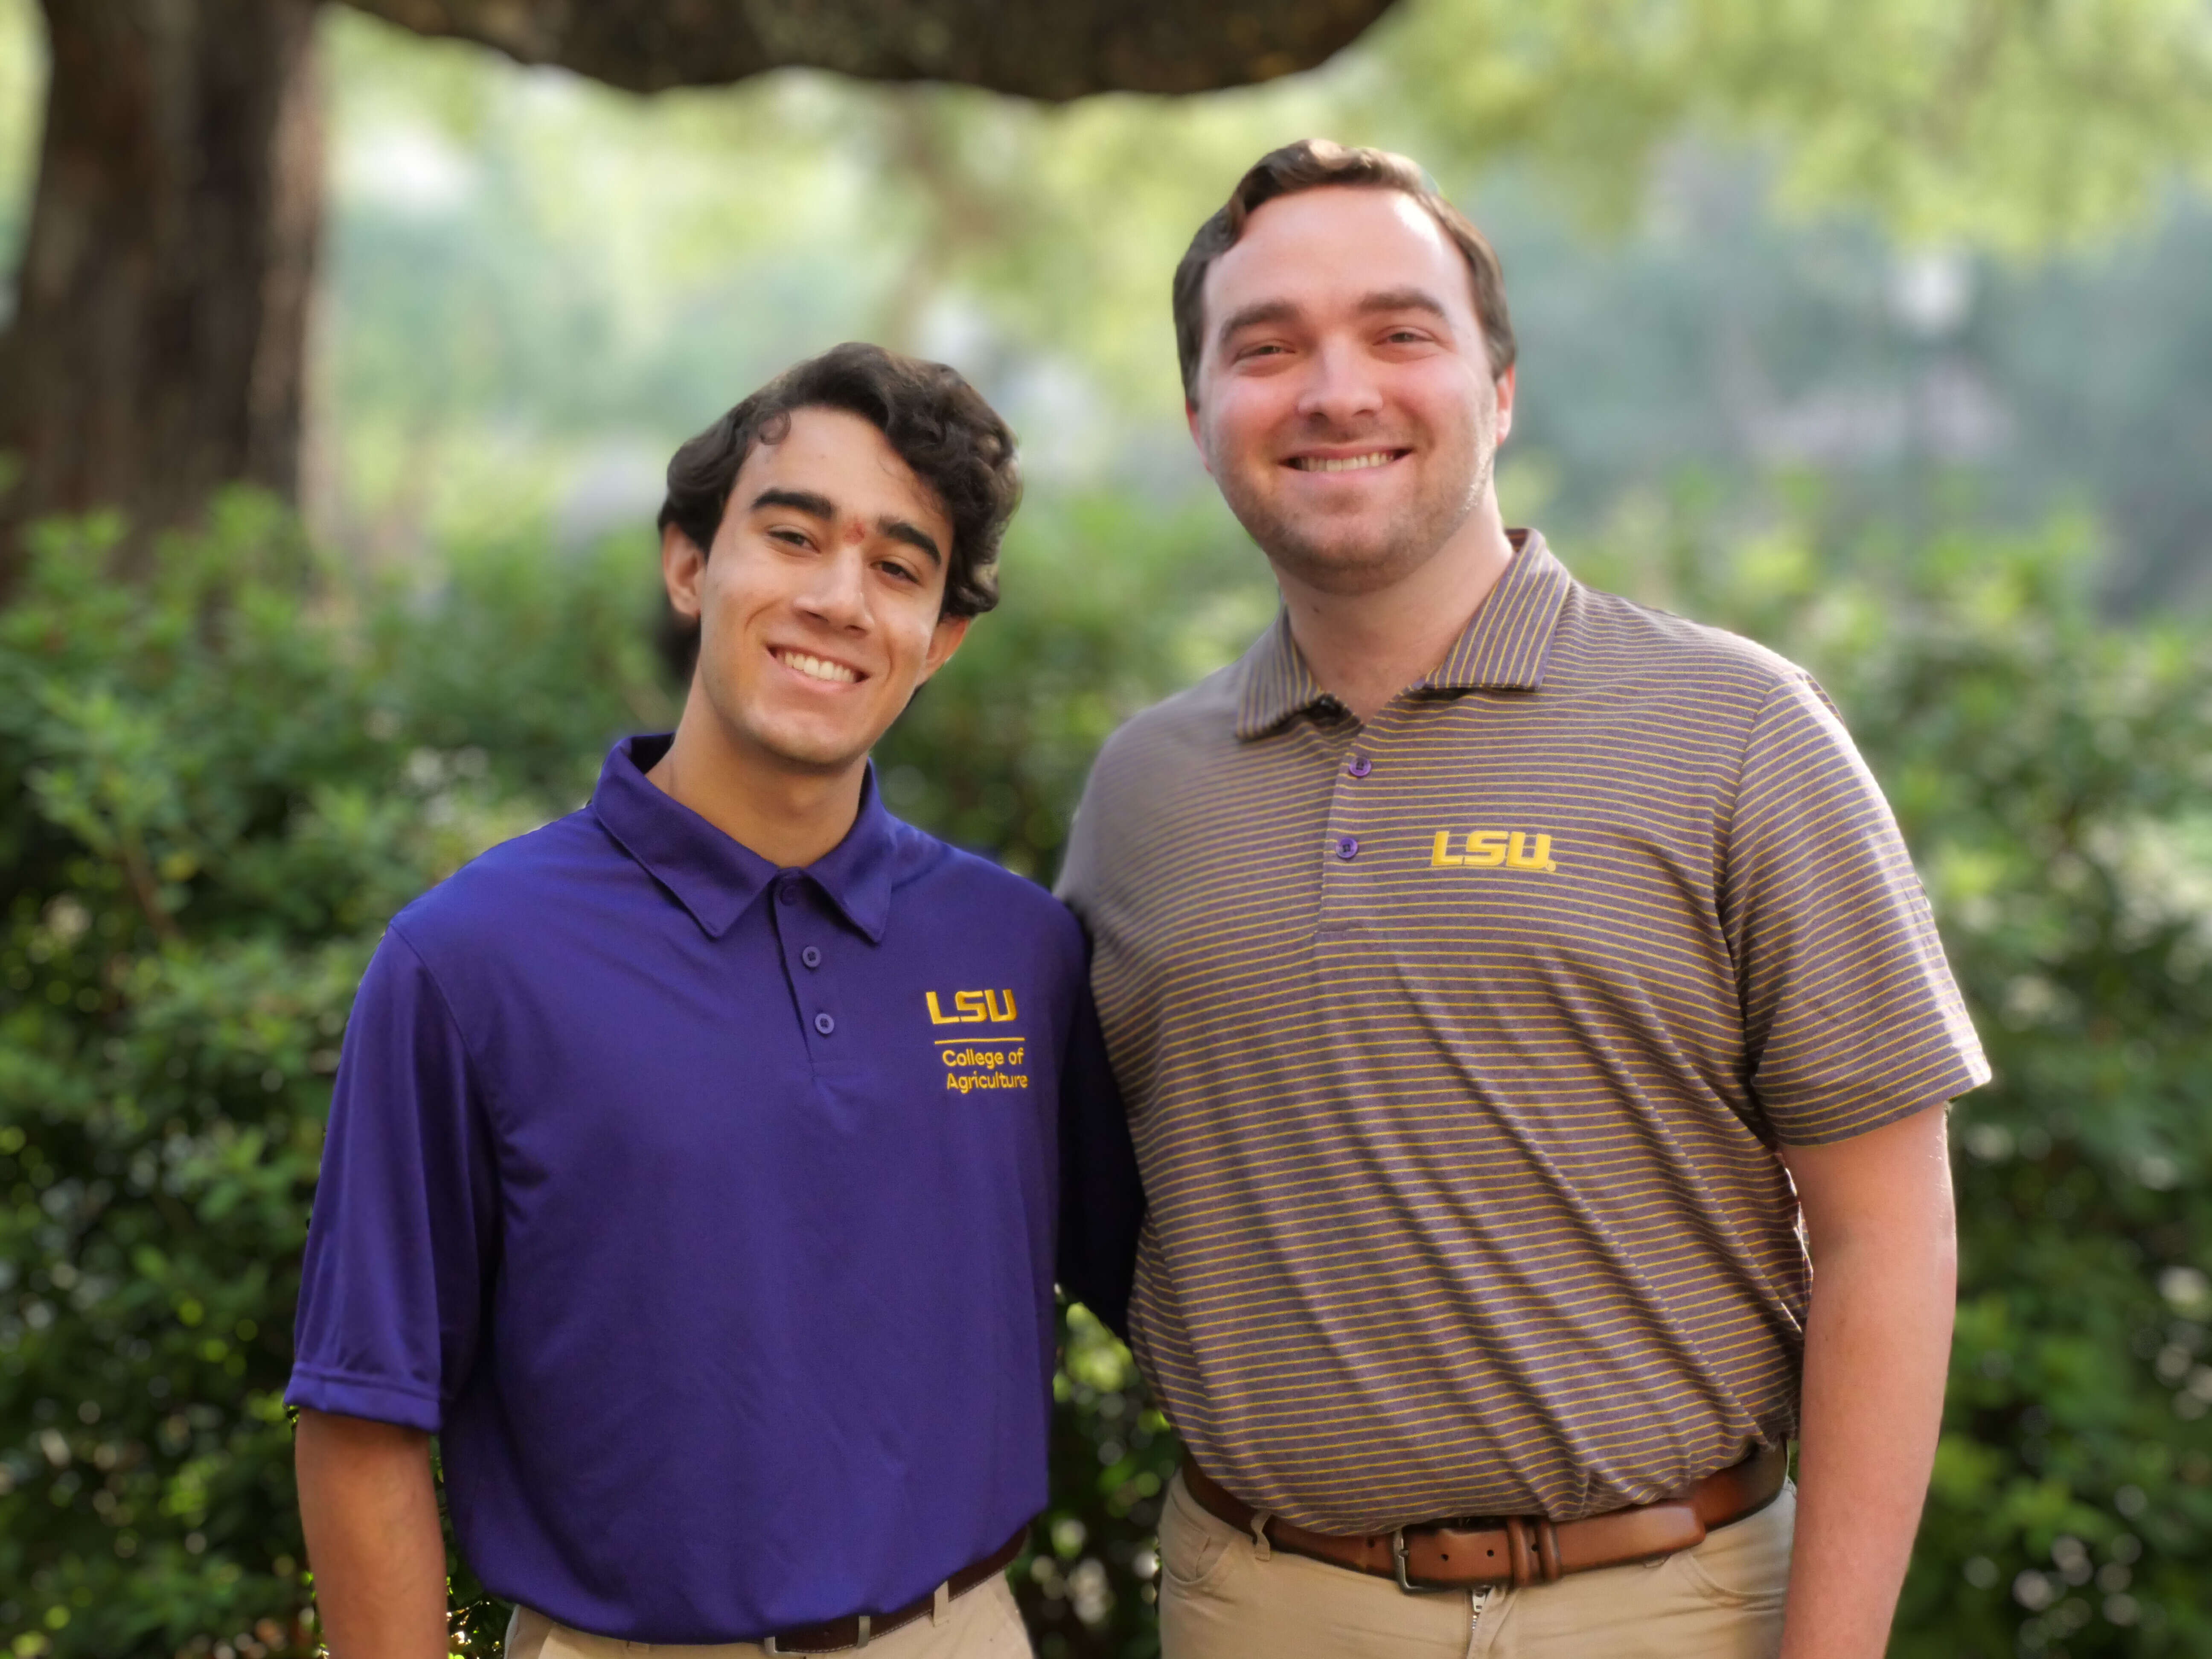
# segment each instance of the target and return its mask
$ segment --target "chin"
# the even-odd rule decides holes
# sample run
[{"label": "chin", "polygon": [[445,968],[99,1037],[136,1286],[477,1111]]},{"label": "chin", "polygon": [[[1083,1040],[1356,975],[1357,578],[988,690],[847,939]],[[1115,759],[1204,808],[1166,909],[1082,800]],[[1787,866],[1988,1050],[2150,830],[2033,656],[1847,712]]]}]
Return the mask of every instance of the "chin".
[{"label": "chin", "polygon": [[1422,549],[1407,540],[1352,534],[1320,538],[1299,534],[1279,525],[1270,537],[1256,538],[1271,559],[1308,586],[1320,591],[1348,595],[1369,592],[1388,586],[1422,562]]},{"label": "chin", "polygon": [[868,744],[854,745],[847,742],[817,743],[793,742],[769,745],[770,752],[794,770],[823,773],[839,773],[864,761],[868,752]]},{"label": "chin", "polygon": [[839,732],[829,732],[795,723],[792,725],[751,724],[750,735],[757,749],[794,771],[830,772],[840,771],[865,757],[870,746],[860,733]]}]

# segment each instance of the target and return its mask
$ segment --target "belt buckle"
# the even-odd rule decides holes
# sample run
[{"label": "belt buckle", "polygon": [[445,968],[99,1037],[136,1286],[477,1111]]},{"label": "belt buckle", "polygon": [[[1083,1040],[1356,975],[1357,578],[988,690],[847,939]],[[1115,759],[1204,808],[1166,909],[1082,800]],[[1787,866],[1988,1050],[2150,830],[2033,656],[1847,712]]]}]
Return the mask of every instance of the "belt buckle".
[{"label": "belt buckle", "polygon": [[1449,1586],[1416,1585],[1410,1581],[1408,1571],[1408,1553],[1405,1538],[1405,1528],[1400,1527],[1393,1530],[1391,1539],[1396,1584],[1405,1595],[1431,1594]]}]

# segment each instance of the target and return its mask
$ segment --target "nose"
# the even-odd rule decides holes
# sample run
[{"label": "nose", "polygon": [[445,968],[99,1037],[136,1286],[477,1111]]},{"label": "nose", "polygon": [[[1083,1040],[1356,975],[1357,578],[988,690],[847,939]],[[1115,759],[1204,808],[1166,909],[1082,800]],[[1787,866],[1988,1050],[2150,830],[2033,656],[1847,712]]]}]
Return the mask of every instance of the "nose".
[{"label": "nose", "polygon": [[1355,426],[1379,413],[1382,401],[1379,384],[1366,354],[1348,342],[1331,340],[1313,353],[1298,400],[1297,412],[1304,418],[1334,428]]},{"label": "nose", "polygon": [[857,545],[840,544],[809,566],[809,578],[798,594],[798,605],[805,614],[842,631],[864,631],[870,621],[864,550]]}]

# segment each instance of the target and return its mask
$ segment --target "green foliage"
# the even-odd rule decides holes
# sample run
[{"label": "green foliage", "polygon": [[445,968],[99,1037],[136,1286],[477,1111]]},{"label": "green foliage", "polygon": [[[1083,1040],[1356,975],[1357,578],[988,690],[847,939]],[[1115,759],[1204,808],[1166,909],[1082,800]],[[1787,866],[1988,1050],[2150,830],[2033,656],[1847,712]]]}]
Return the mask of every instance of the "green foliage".
[{"label": "green foliage", "polygon": [[206,1650],[221,1637],[247,1655],[311,1648],[283,1407],[299,1256],[338,1043],[355,984],[389,914],[472,853],[572,805],[598,736],[634,719],[624,699],[659,695],[623,678],[622,664],[642,660],[637,588],[620,608],[592,568],[527,591],[509,560],[472,563],[434,601],[347,592],[268,504],[242,495],[223,503],[207,537],[167,546],[149,589],[118,586],[101,574],[112,524],[46,528],[27,592],[0,619],[0,1634],[17,1656]]},{"label": "green foliage", "polygon": [[[647,100],[412,35],[338,6],[325,9],[333,132],[326,509],[347,544],[388,548],[470,531],[485,502],[550,504],[586,474],[618,473],[649,493],[652,463],[775,368],[842,338],[864,337],[957,361],[1006,410],[1040,465],[1088,483],[1118,450],[1172,433],[1179,407],[1165,281],[1195,227],[1263,149],[1312,133],[1407,149],[1499,237],[1517,303],[1550,289],[1578,296],[1555,323],[1532,310],[1523,394],[1544,399],[1585,336],[1602,338],[1610,366],[1604,397],[1560,397],[1577,439],[1645,471],[1676,458],[1666,422],[1622,416],[1620,398],[1682,397],[1680,370],[1624,335],[1650,316],[1635,258],[1710,252],[1660,344],[1693,340],[1699,326],[1748,328],[1763,349],[1696,363],[1691,399],[1744,400],[1819,342],[1819,319],[1795,319],[1785,349],[1769,348],[1761,286],[1881,325],[1891,244],[1993,249],[2022,266],[2058,247],[2104,249],[2212,170],[2212,27],[2197,1],[1841,0],[1588,0],[1536,8],[1492,0],[1409,0],[1323,70],[1231,94],[1181,100],[1105,97],[1054,109],[954,87],[877,88],[802,72]],[[2017,449],[2124,504],[2197,468],[2150,444],[2130,469],[2024,429]],[[1684,157],[1720,156],[1759,177],[1735,210],[1752,220],[1776,196],[1798,221],[1757,243],[1682,203]],[[2136,367],[2100,339],[2103,376],[2126,367],[2125,406],[2162,409],[2160,376],[2185,350]],[[2123,264],[2197,289],[2201,260],[2122,245]],[[1757,452],[1767,410],[1727,410],[1730,447]],[[1857,350],[1819,352],[1823,378],[1864,392]],[[1579,218],[1625,232],[1628,250],[1556,238]],[[2118,311],[2137,338],[2166,338],[2100,283],[2080,303]],[[2056,329],[2014,322],[2021,340],[2083,344],[2073,309]],[[1081,382],[1079,397],[1033,395],[1039,371]],[[1838,222],[1866,232],[1863,248],[1833,246]],[[10,60],[0,28],[0,110]]]},{"label": "green foliage", "polygon": [[2065,6],[2030,0],[1820,0],[1780,6],[1749,0],[1592,0],[1573,6],[1527,7],[1497,0],[1418,0],[1376,44],[1419,118],[1470,161],[1516,152],[1540,158],[1615,216],[1640,201],[1643,168],[1656,149],[1686,131],[1764,140],[1780,158],[1784,196],[1800,206],[1869,210],[1906,241],[1949,240],[2021,252],[2080,242],[2143,216],[2177,167],[2203,173],[2212,162],[2212,20],[2192,0],[2100,0]]},{"label": "green foliage", "polygon": [[1127,1351],[1079,1305],[1066,1310],[1051,1450],[1051,1504],[1036,1528],[1031,1556],[1014,1567],[1015,1589],[1042,1659],[1146,1659],[1158,1651],[1155,1623],[1158,1564],[1156,1535],[1163,1494],[1180,1458],[1180,1446],[1164,1418],[1148,1399]]}]

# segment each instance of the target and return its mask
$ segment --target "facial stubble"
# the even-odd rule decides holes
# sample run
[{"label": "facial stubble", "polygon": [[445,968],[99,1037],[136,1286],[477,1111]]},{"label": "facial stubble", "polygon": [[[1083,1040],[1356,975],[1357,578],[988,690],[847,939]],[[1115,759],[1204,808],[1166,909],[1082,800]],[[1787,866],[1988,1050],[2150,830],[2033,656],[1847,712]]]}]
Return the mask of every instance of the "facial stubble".
[{"label": "facial stubble", "polygon": [[[1413,495],[1371,534],[1362,537],[1354,530],[1333,538],[1327,532],[1327,520],[1310,514],[1294,519],[1241,468],[1214,459],[1213,472],[1225,502],[1270,562],[1281,574],[1315,591],[1349,597],[1385,590],[1428,562],[1455,534],[1484,499],[1492,483],[1496,449],[1496,414],[1478,405],[1465,453],[1469,463],[1464,472]],[[1364,441],[1320,435],[1314,441],[1332,444]]]}]

